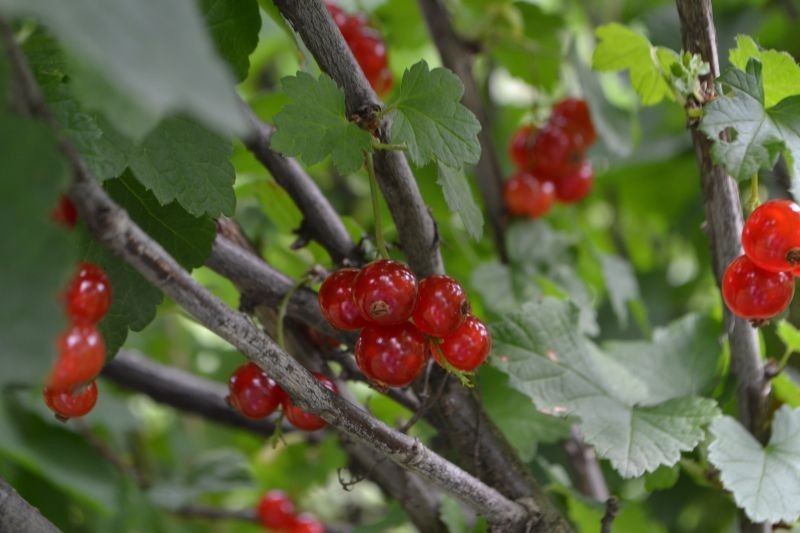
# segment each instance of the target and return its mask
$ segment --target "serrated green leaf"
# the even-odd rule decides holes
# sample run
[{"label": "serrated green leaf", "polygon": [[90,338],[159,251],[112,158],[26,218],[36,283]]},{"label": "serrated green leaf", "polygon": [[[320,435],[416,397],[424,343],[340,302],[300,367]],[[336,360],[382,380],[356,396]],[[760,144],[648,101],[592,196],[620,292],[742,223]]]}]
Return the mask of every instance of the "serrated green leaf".
[{"label": "serrated green leaf", "polygon": [[[635,477],[664,465],[674,465],[680,458],[680,453],[694,448],[704,437],[703,427],[719,412],[714,401],[693,396],[681,396],[686,390],[684,383],[668,396],[660,384],[644,377],[659,376],[665,372],[664,361],[656,358],[651,369],[636,372],[617,358],[605,353],[582,335],[577,327],[578,310],[575,306],[546,297],[542,302],[526,304],[520,312],[507,315],[493,327],[494,353],[492,363],[508,375],[511,386],[530,397],[539,409],[561,416],[572,415],[580,419],[581,430],[587,442],[593,445],[600,456],[609,459],[613,467],[624,477]],[[671,337],[665,336],[653,342],[657,347]],[[644,353],[637,363],[648,364]]]},{"label": "serrated green leaf", "polygon": [[729,55],[730,62],[741,70],[745,70],[750,59],[757,59],[762,65],[762,70],[764,94],[764,103],[766,107],[771,107],[787,97],[800,93],[800,68],[791,55],[785,52],[774,50],[762,50],[750,36],[740,34],[737,38],[737,47],[730,50]]},{"label": "serrated green leaf", "polygon": [[644,36],[618,23],[612,23],[597,28],[596,33],[599,41],[594,51],[592,63],[595,70],[604,71],[630,70],[631,83],[644,105],[654,105],[665,99],[674,100],[671,89],[664,78],[662,69],[668,62],[668,54],[662,48],[660,54]]},{"label": "serrated green leaf", "polygon": [[619,256],[604,254],[600,254],[600,260],[603,276],[612,308],[621,326],[626,327],[628,319],[628,303],[639,299],[639,289],[637,280],[631,264]]},{"label": "serrated green leaf", "polygon": [[486,367],[481,371],[479,384],[484,407],[492,419],[505,435],[524,461],[533,461],[539,443],[553,443],[569,437],[571,423],[568,419],[556,417],[540,412],[529,398],[509,386],[507,378],[494,368]]},{"label": "serrated green leaf", "polygon": [[[800,95],[787,98],[772,107],[765,110],[761,63],[752,59],[747,64],[746,71],[730,69],[718,79],[721,95],[707,105],[699,128],[713,141],[712,155],[717,162],[723,165],[732,176],[741,181],[749,178],[761,168],[771,169],[782,152],[787,151],[792,154],[794,176],[791,191],[797,198],[800,194]],[[722,139],[723,133],[728,133],[727,139]]]},{"label": "serrated green leaf", "polygon": [[542,291],[531,276],[497,261],[492,261],[479,264],[472,272],[470,282],[472,289],[480,295],[484,304],[489,310],[498,315],[518,310],[523,303],[531,301],[541,296]]},{"label": "serrated green leaf", "polygon": [[164,204],[176,201],[190,213],[196,216],[208,215],[214,217],[221,214],[232,215],[235,207],[235,197],[233,187],[235,172],[229,158],[233,148],[230,142],[191,120],[183,117],[171,117],[161,122],[135,149],[131,157],[130,167],[136,178]]},{"label": "serrated green leaf", "polygon": [[480,146],[477,135],[481,128],[477,119],[460,101],[464,88],[459,78],[449,70],[439,67],[430,71],[426,61],[420,61],[405,71],[396,98],[389,106],[392,119],[391,132],[392,142],[406,145],[413,163],[419,166],[435,161],[452,168],[460,168],[465,164],[476,164],[480,156]]},{"label": "serrated green leaf", "polygon": [[47,126],[24,118],[4,114],[0,107],[0,156],[3,177],[0,181],[0,223],[4,229],[0,233],[0,244],[3,250],[0,311],[0,358],[3,362],[0,374],[0,384],[15,381],[31,383],[39,381],[46,375],[55,355],[54,339],[65,324],[64,310],[57,298],[74,268],[77,255],[72,234],[51,220],[50,214],[58,204],[60,190],[65,190],[69,177],[69,171],[58,150],[55,136]]},{"label": "serrated green leaf", "polygon": [[[187,111],[209,126],[225,134],[246,132],[247,125],[233,87],[233,81],[216,55],[196,5],[182,0],[142,0],[135,2],[124,0],[105,0],[101,10],[95,0],[74,0],[68,3],[53,2],[49,0],[0,0],[0,11],[13,16],[30,16],[38,18],[81,63],[104,79],[119,99],[123,97],[150,115],[150,126],[170,112]],[[127,124],[113,122],[120,128]]]},{"label": "serrated green leaf", "polygon": [[745,511],[749,518],[755,522],[794,522],[800,518],[800,409],[794,409],[784,406],[775,413],[772,425],[772,434],[769,444],[764,448],[737,420],[726,416],[714,421],[709,429],[715,438],[709,448],[709,461],[720,470],[720,478],[724,487],[732,492],[737,505]]},{"label": "serrated green leaf", "polygon": [[476,241],[482,238],[484,221],[481,209],[474,200],[471,189],[466,177],[462,171],[439,164],[437,181],[441,187],[446,201],[451,211],[458,213],[469,235]]},{"label": "serrated green leaf", "polygon": [[237,81],[242,81],[247,77],[249,66],[249,56],[256,47],[261,26],[261,19],[257,0],[200,0],[200,7],[205,19],[207,27],[219,53],[230,65]]},{"label": "serrated green leaf", "polygon": [[346,119],[344,94],[331,78],[322,73],[318,79],[305,72],[298,72],[296,76],[285,77],[281,81],[282,89],[292,102],[273,118],[277,129],[271,140],[272,148],[286,155],[300,158],[308,165],[316,164],[330,155],[334,164],[341,173],[346,174],[354,172],[360,168],[364,161],[364,152],[372,151],[370,134]]}]

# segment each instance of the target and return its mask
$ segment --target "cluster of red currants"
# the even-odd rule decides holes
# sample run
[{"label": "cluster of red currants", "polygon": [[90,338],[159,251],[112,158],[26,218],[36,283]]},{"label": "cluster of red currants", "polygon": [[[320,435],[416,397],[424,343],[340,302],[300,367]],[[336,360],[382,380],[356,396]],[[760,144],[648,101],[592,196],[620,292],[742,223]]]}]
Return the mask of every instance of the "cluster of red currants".
[{"label": "cluster of red currants", "polygon": [[285,533],[324,533],[325,529],[322,523],[308,513],[296,514],[293,502],[285,493],[279,490],[272,490],[265,494],[258,503],[256,513],[262,524],[269,530]]},{"label": "cluster of red currants", "polygon": [[[63,420],[86,415],[96,404],[98,392],[95,379],[100,372],[105,361],[105,346],[103,338],[96,326],[105,315],[111,305],[111,285],[105,273],[99,266],[85,262],[79,264],[77,271],[70,280],[64,295],[64,303],[70,327],[57,338],[57,357],[43,391],[45,404]],[[51,219],[69,229],[73,229],[77,222],[77,210],[68,197],[62,194],[57,205],[51,214]]]},{"label": "cluster of red currants", "polygon": [[111,301],[111,288],[109,280],[101,268],[91,263],[80,263],[76,273],[69,282],[65,295],[66,314],[70,322],[69,328],[58,337],[57,344],[58,355],[44,390],[44,399],[49,408],[61,418],[66,419],[85,415],[93,408],[97,400],[97,386],[94,380],[100,372],[105,361],[105,347],[103,338],[96,326],[109,309]]},{"label": "cluster of red currants", "polygon": [[469,306],[465,290],[458,282],[448,276],[438,275],[429,276],[418,283],[416,277],[406,265],[389,259],[379,259],[360,269],[343,268],[328,276],[319,290],[318,299],[323,314],[333,327],[343,330],[361,330],[355,349],[356,362],[366,377],[381,386],[404,387],[413,382],[428,361],[429,351],[444,368],[451,367],[459,371],[470,372],[484,362],[491,348],[491,336],[485,324],[469,313]]},{"label": "cluster of red currants", "polygon": [[392,74],[388,66],[388,59],[386,45],[378,32],[373,28],[369,26],[366,17],[362,14],[349,15],[336,5],[330,2],[325,2],[329,12],[370,84],[378,95],[384,95],[391,91],[393,80]]},{"label": "cluster of red currants", "polygon": [[753,211],[745,223],[742,234],[742,242],[745,254],[735,259],[728,267],[723,278],[722,291],[726,304],[735,315],[750,320],[757,326],[784,311],[791,302],[794,292],[794,275],[800,275],[800,206],[789,200],[772,200],[766,202]]},{"label": "cluster of red currants", "polygon": [[[309,431],[320,429],[326,425],[325,420],[315,415],[305,412],[293,404],[290,398],[276,382],[254,363],[249,362],[237,368],[230,378],[228,403],[246,417],[257,419],[266,417],[276,411],[278,407],[282,406],[284,415],[289,422],[298,429]],[[326,387],[333,392],[339,393],[335,383],[321,373],[312,373]]]},{"label": "cluster of red currants", "polygon": [[519,170],[506,181],[503,192],[505,205],[511,215],[537,219],[547,213],[556,200],[565,203],[577,203],[588,194],[593,184],[594,176],[591,164],[585,157],[585,152],[597,138],[586,102],[582,99],[568,98],[554,105],[548,124],[539,130],[530,125],[519,128],[512,137],[510,145],[510,157]]}]

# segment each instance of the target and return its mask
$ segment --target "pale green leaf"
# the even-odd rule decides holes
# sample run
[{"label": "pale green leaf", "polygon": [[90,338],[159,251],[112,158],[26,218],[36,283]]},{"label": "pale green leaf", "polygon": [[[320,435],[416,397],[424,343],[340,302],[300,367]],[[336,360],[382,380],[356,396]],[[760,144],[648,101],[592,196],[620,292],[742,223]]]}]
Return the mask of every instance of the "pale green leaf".
[{"label": "pale green leaf", "polygon": [[467,533],[470,531],[467,525],[463,510],[459,501],[449,496],[445,496],[439,506],[439,515],[441,520],[447,528],[448,533]]},{"label": "pale green leaf", "polygon": [[799,330],[789,322],[785,320],[781,320],[777,325],[776,332],[778,336],[785,345],[787,350],[794,352],[800,352],[800,330]]},{"label": "pale green leaf", "polygon": [[331,78],[322,73],[318,79],[305,72],[298,72],[296,76],[286,77],[281,80],[283,91],[293,101],[273,118],[277,129],[271,140],[272,148],[288,156],[296,156],[308,165],[316,164],[330,155],[334,164],[341,173],[346,174],[359,170],[364,161],[364,153],[372,150],[370,134],[347,120],[345,108],[344,94]]},{"label": "pale green leaf", "polygon": [[[153,126],[156,120],[172,112],[185,111],[221,133],[244,132],[247,126],[233,87],[233,80],[214,51],[196,4],[182,0],[105,0],[101,5],[95,0],[73,0],[69,2],[54,2],[50,0],[0,0],[0,12],[16,16],[30,16],[38,18],[85,67],[104,79],[117,95],[117,99],[126,99],[149,114]],[[114,122],[116,126],[123,127],[127,124]]]},{"label": "pale green leaf", "polygon": [[607,254],[600,254],[600,260],[603,277],[605,282],[610,302],[618,321],[623,327],[627,325],[628,317],[628,303],[639,299],[639,289],[637,280],[631,264],[619,256]]},{"label": "pale green leaf", "polygon": [[594,70],[603,71],[630,70],[631,84],[639,95],[644,105],[654,105],[666,98],[670,100],[674,99],[671,89],[663,76],[663,67],[668,57],[663,52],[659,55],[647,38],[619,23],[611,23],[597,28],[596,33],[599,40],[594,52],[592,62]]},{"label": "pale green leaf", "polygon": [[[704,437],[703,427],[719,412],[715,401],[686,395],[686,384],[675,384],[668,395],[665,390],[669,385],[660,384],[661,375],[670,370],[664,366],[681,366],[679,361],[640,357],[636,365],[653,365],[645,371],[627,366],[631,363],[603,352],[583,335],[577,326],[578,308],[548,297],[539,303],[526,304],[520,312],[509,314],[493,327],[494,351],[492,363],[508,374],[511,386],[530,397],[540,410],[562,416],[571,415],[580,419],[580,428],[587,442],[593,445],[600,456],[609,459],[613,467],[624,477],[635,477],[664,465],[673,465],[679,460],[681,452],[692,450]],[[651,351],[668,351],[672,336],[663,335],[654,339]],[[678,353],[679,357],[694,358],[697,354]],[[701,330],[684,334],[705,334]],[[703,345],[684,341],[688,346]]]},{"label": "pale green leaf", "polygon": [[741,70],[746,70],[749,59],[757,59],[762,65],[762,70],[764,93],[764,103],[765,107],[771,107],[789,96],[800,94],[800,67],[789,53],[775,50],[762,50],[750,36],[740,34],[737,38],[737,47],[730,50],[729,55],[730,62]]},{"label": "pale green leaf", "polygon": [[724,487],[732,492],[737,505],[744,509],[749,518],[755,522],[782,522],[792,523],[800,518],[800,410],[784,406],[775,413],[772,425],[772,435],[768,445],[764,447],[736,420],[727,416],[714,421],[709,429],[715,438],[709,448],[709,461],[720,470],[720,478]]},{"label": "pale green leaf", "polygon": [[480,144],[477,137],[481,127],[477,119],[460,101],[464,89],[461,80],[449,70],[439,67],[430,71],[426,61],[420,61],[405,71],[396,99],[389,106],[392,119],[391,134],[392,142],[406,145],[412,160],[418,167],[437,160],[443,165],[453,168],[460,168],[465,164],[476,164],[480,156]]},{"label": "pale green leaf", "polygon": [[451,211],[458,213],[469,235],[475,240],[480,240],[483,233],[484,220],[481,209],[476,203],[473,197],[472,191],[466,177],[462,171],[439,164],[437,181],[441,187],[446,201]]}]

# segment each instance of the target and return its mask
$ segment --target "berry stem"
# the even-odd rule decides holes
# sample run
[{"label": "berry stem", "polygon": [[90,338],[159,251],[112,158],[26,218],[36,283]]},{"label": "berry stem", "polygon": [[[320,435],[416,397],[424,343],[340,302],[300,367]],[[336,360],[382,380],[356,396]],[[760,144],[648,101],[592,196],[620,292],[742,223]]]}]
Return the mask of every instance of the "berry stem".
[{"label": "berry stem", "polygon": [[380,212],[378,186],[374,166],[373,157],[370,152],[365,152],[365,164],[369,178],[371,196],[373,212],[375,231],[376,246],[381,257],[385,259],[389,257],[383,236]]},{"label": "berry stem", "polygon": [[784,353],[781,358],[780,362],[778,364],[778,373],[782,372],[786,367],[788,363],[790,358],[794,351],[787,347],[786,351]]},{"label": "berry stem", "polygon": [[311,278],[311,273],[306,273],[301,279],[290,288],[281,300],[278,308],[277,325],[277,342],[281,348],[286,349],[285,343],[284,324],[289,302],[296,291],[310,282]]},{"label": "berry stem", "polygon": [[406,152],[408,151],[407,145],[403,144],[383,143],[378,141],[373,138],[372,145],[373,149],[386,150],[394,150]]},{"label": "berry stem", "polygon": [[454,375],[461,383],[464,387],[471,388],[475,386],[472,380],[473,373],[460,370],[452,366],[446,359],[439,345],[440,339],[436,338],[430,337],[428,338],[434,342],[431,342],[437,352],[438,356],[437,362],[450,374]]},{"label": "berry stem", "polygon": [[755,211],[756,207],[757,209],[760,204],[759,191],[759,179],[757,171],[751,178],[751,186],[749,202],[749,207],[751,212]]}]

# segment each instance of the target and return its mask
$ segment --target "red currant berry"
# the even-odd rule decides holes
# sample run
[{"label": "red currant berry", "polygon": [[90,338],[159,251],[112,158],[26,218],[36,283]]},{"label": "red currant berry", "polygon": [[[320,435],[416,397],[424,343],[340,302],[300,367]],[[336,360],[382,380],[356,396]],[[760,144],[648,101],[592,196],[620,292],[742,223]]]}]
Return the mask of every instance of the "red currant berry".
[{"label": "red currant berry", "polygon": [[321,523],[312,516],[308,514],[302,514],[297,516],[294,523],[289,531],[292,533],[324,533],[325,529],[322,523]]},{"label": "red currant berry", "polygon": [[722,288],[723,297],[730,310],[736,315],[743,318],[759,321],[771,318],[779,314],[788,306],[792,299],[794,291],[794,280],[791,272],[771,272],[760,268],[746,256],[742,255],[733,261],[728,267],[723,277]]},{"label": "red currant berry", "polygon": [[92,382],[87,385],[73,389],[48,387],[44,389],[43,393],[46,405],[58,416],[64,419],[74,418],[83,416],[90,412],[97,402],[98,392],[96,382]]},{"label": "red currant berry", "polygon": [[357,330],[368,324],[362,316],[353,298],[354,283],[359,271],[351,268],[345,268],[337,271],[328,276],[321,286],[318,295],[318,300],[322,313],[331,325],[342,330]]},{"label": "red currant berry", "polygon": [[554,182],[556,199],[564,203],[576,203],[583,199],[590,191],[592,187],[594,179],[593,169],[591,165],[588,161],[584,161],[577,169],[559,178]]},{"label": "red currant berry", "polygon": [[512,160],[519,169],[528,171],[532,170],[534,166],[533,153],[533,144],[536,136],[534,127],[529,125],[520,127],[513,135],[510,142],[509,149],[510,156]]},{"label": "red currant berry", "polygon": [[577,168],[583,160],[583,153],[572,146],[570,139],[566,132],[553,124],[550,124],[538,132],[533,143],[532,156],[534,163],[534,173],[540,180],[551,181],[571,172]]},{"label": "red currant berry", "polygon": [[229,401],[232,406],[246,417],[257,419],[266,417],[273,413],[281,403],[286,395],[279,385],[254,363],[249,362],[237,368],[231,376],[229,382]]},{"label": "red currant berry", "polygon": [[409,385],[419,375],[427,360],[427,347],[424,334],[409,322],[397,325],[387,326],[369,326],[363,329],[356,344],[355,351],[356,361],[359,367],[369,379],[391,387],[403,387]]},{"label": "red currant berry", "polygon": [[373,262],[364,267],[357,276],[354,283],[353,296],[362,316],[371,324],[381,325],[398,324],[406,321],[411,316],[416,303],[418,288],[416,277],[406,265],[396,261],[385,259],[381,259]]},{"label": "red currant berry", "polygon": [[102,337],[95,327],[89,325],[77,326],[71,327],[59,336],[57,342],[58,356],[48,381],[48,387],[56,389],[66,389],[78,386],[92,381],[99,373],[104,363],[105,357],[105,345]]},{"label": "red currant berry", "polygon": [[83,262],[79,264],[78,270],[71,280],[66,293],[66,299],[67,315],[74,324],[95,324],[99,322],[109,309],[111,302],[111,289],[109,280],[103,270],[97,265]]},{"label": "red currant berry", "polygon": [[539,181],[535,176],[524,171],[520,171],[512,176],[504,185],[503,192],[504,202],[508,211],[512,215],[535,219],[541,217],[549,211],[555,200],[555,187],[551,181]]},{"label": "red currant berry", "polygon": [[69,198],[65,195],[61,194],[59,201],[55,209],[51,212],[51,219],[71,230],[76,225],[78,216],[76,208]]},{"label": "red currant berry", "polygon": [[793,270],[800,264],[800,206],[789,200],[772,200],[766,202],[753,211],[745,223],[742,234],[742,242],[745,253],[751,261],[763,269],[776,272]]},{"label": "red currant berry", "polygon": [[[301,409],[293,404],[290,398],[286,396],[283,403],[284,414],[287,420],[295,427],[302,430],[311,431],[317,430],[326,426],[327,422],[321,417],[305,412]],[[338,389],[333,381],[326,376],[322,374],[314,372],[313,374],[320,382],[325,387],[331,391],[338,394]]]},{"label": "red currant berry", "polygon": [[431,350],[436,360],[441,363],[439,350],[449,364],[458,370],[467,371],[472,371],[484,362],[491,349],[491,336],[486,325],[471,314],[456,331],[441,340],[438,345],[438,350],[434,344],[437,340],[431,339]]},{"label": "red currant berry", "polygon": [[353,43],[360,38],[362,34],[365,30],[369,31],[367,24],[368,24],[366,16],[361,13],[358,13],[348,16],[347,20],[339,28],[348,46],[352,48]]},{"label": "red currant berry", "polygon": [[561,127],[567,134],[573,147],[578,150],[584,150],[594,143],[597,136],[592,121],[588,105],[585,100],[574,98],[568,98],[556,104],[553,109],[550,122]]},{"label": "red currant berry", "polygon": [[454,279],[443,275],[433,275],[422,280],[419,285],[417,304],[412,316],[412,320],[418,329],[431,336],[442,337],[451,333],[462,324],[469,310],[466,293],[462,286]]},{"label": "red currant berry", "polygon": [[256,514],[263,525],[267,528],[278,530],[288,530],[295,524],[295,511],[293,503],[289,497],[282,491],[278,490],[272,490],[262,497],[257,506]]}]

